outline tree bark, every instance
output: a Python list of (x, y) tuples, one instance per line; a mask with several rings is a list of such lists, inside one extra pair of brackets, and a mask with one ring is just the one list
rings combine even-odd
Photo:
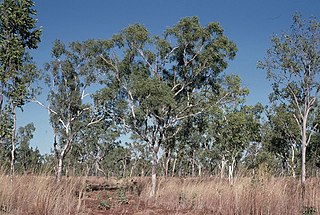
[(234, 173), (235, 165), (235, 158), (232, 158), (232, 162), (229, 166), (229, 177), (228, 177), (229, 179), (229, 183), (232, 184), (233, 184)]
[(192, 164), (191, 162), (192, 168), (192, 177), (195, 177), (195, 152), (193, 149), (192, 156)]
[[(0, 89), (0, 123), (3, 123), (2, 115), (3, 115), (2, 111), (3, 97), (3, 91), (1, 86)], [(3, 136), (0, 136), (0, 148), (1, 152), (0, 150), (0, 155), (3, 156), (2, 152), (4, 152), (4, 143)]]
[(302, 148), (301, 165), (301, 183), (303, 187), (304, 187), (306, 179), (306, 156), (307, 138), (307, 116), (305, 116), (302, 121)]
[(156, 153), (153, 149), (153, 160), (152, 165), (151, 180), (151, 184), (152, 184), (151, 188), (150, 197), (154, 197), (156, 193), (157, 180), (157, 176), (156, 171), (158, 161), (157, 156), (157, 151)]
[(199, 160), (199, 164), (197, 165), (198, 167), (198, 176), (201, 177), (202, 175), (202, 164)]
[(173, 164), (171, 177), (174, 177), (175, 173), (175, 169), (177, 160), (177, 158), (175, 158)]
[(296, 178), (295, 167), (295, 150), (293, 144), (291, 147), (292, 154), (291, 157), (291, 162), (290, 167), (293, 178)]
[(11, 154), (11, 166), (10, 170), (11, 174), (11, 179), (13, 178), (15, 171), (14, 162), (15, 164), (15, 141), (16, 125), (16, 108), (13, 104), (13, 110), (12, 108), (13, 114), (13, 124), (11, 140), (12, 147)]
[(224, 174), (225, 166), (227, 162), (225, 159), (224, 155), (221, 161), (220, 177), (222, 180), (224, 178)]
[(171, 155), (171, 152), (169, 148), (168, 152), (167, 150), (165, 154), (164, 164), (164, 168), (165, 178), (166, 178), (168, 177), (169, 167)]
[(136, 162), (138, 161), (135, 160), (131, 168), (129, 177), (131, 178), (133, 176), (133, 172), (136, 166)]
[(56, 176), (56, 180), (58, 183), (61, 182), (63, 169), (63, 158), (61, 157), (59, 157), (58, 162), (58, 164)]

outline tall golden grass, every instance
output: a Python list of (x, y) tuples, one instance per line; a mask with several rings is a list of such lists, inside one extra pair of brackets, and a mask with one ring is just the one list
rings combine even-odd
[(54, 215), (77, 214), (81, 214), (82, 208), (81, 201), (78, 197), (82, 184), (82, 180), (74, 178), (72, 179), (64, 179), (61, 184), (55, 183), (54, 178), (49, 176), (33, 176), (29, 175), (23, 176), (17, 176), (12, 179), (3, 174), (0, 177), (0, 214), (21, 215)]
[[(149, 178), (137, 178), (139, 189), (142, 189), (140, 196), (135, 196), (136, 200), (133, 204), (138, 204), (143, 201), (143, 207), (131, 207), (141, 211), (142, 215), (145, 208), (149, 210), (155, 208), (162, 209), (170, 214), (179, 214), (183, 213), (192, 214), (255, 215), (268, 214), (272, 215), (284, 214), (293, 215), (298, 214), (311, 215), (320, 213), (320, 179), (316, 178), (311, 178), (307, 180), (305, 191), (305, 196), (303, 199), (299, 179), (274, 177), (252, 178), (240, 177), (242, 178), (236, 178), (233, 184), (229, 184), (227, 180), (221, 180), (217, 178), (191, 178), (181, 179), (177, 178), (159, 179), (159, 184), (156, 197), (151, 199), (149, 197), (151, 185)], [(52, 176), (37, 176), (27, 175), (14, 177), (12, 182), (8, 176), (2, 174), (0, 177), (0, 214), (13, 215), (43, 215), (90, 214), (85, 202), (86, 194), (84, 190), (86, 178), (64, 178), (61, 184), (57, 184)], [(94, 180), (94, 183), (106, 183), (106, 179), (100, 178)], [(100, 201), (96, 200), (94, 205), (90, 205), (97, 209)], [(118, 184), (113, 181), (108, 180), (111, 183)]]
[(230, 214), (249, 215), (272, 214), (276, 215), (283, 214), (289, 215), (302, 214), (312, 215), (311, 214), (320, 214), (320, 179), (309, 179), (306, 184), (305, 191), (305, 197), (302, 199), (302, 189), (298, 179), (288, 178), (274, 178), (276, 177), (257, 179), (244, 177), (236, 179), (232, 185), (223, 180), (206, 178), (202, 179), (164, 179), (160, 180), (156, 199), (149, 200), (148, 194), (150, 187), (148, 186), (142, 194), (142, 198), (157, 207), (164, 207), (168, 209), (183, 210), (193, 211), (196, 214), (221, 214), (226, 215)]

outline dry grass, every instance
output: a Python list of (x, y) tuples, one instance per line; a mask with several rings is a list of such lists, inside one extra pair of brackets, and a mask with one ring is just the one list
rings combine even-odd
[(2, 174), (0, 177), (0, 214), (21, 215), (54, 215), (75, 214), (79, 214), (82, 209), (81, 200), (77, 196), (82, 185), (82, 180), (78, 179), (66, 179), (59, 185), (55, 182), (53, 177), (45, 176), (16, 176), (11, 183), (10, 177)]
[[(238, 178), (232, 186), (226, 181), (222, 181), (218, 179), (164, 179), (160, 180), (156, 199), (151, 201), (147, 200), (150, 188), (149, 186), (141, 196), (145, 200), (157, 207), (163, 207), (169, 209), (194, 211), (195, 214), (199, 213), (212, 214), (241, 214), (245, 215), (252, 214), (272, 214), (276, 215), (281, 214), (306, 214), (308, 215), (320, 213), (320, 179), (310, 179), (307, 181), (305, 198), (302, 204), (301, 187), (298, 179), (284, 178), (266, 178), (258, 180), (250, 178)], [(317, 213), (311, 213), (311, 209), (315, 209)], [(308, 209), (309, 207), (310, 213), (306, 213)]]
[[(302, 204), (301, 187), (298, 179), (286, 178), (271, 178), (258, 179), (248, 178), (237, 178), (231, 186), (227, 181), (214, 178), (194, 178), (180, 179), (176, 178), (160, 179), (156, 198), (152, 199), (149, 198), (150, 185), (150, 178), (140, 178), (136, 179), (142, 191), (141, 195), (134, 197), (135, 199), (130, 207), (135, 208), (143, 214), (149, 210), (156, 210), (163, 211), (155, 214), (221, 214), (226, 215), (231, 214), (236, 215), (275, 214), (306, 215), (319, 214), (320, 210), (320, 179), (312, 178), (307, 181), (305, 196)], [(83, 194), (84, 199), (87, 198), (87, 203), (91, 202), (92, 204), (84, 205), (85, 200), (80, 198), (85, 182), (89, 178), (67, 178), (59, 185), (54, 182), (54, 178), (47, 176), (16, 176), (12, 183), (9, 177), (0, 174), (0, 214), (15, 215), (53, 215), (76, 214), (85, 214), (97, 209), (99, 204), (98, 199), (88, 201), (88, 194)], [(130, 183), (131, 180), (109, 180), (107, 181), (103, 178), (90, 178), (90, 183), (108, 183), (122, 186), (123, 183)], [(315, 209), (317, 213), (305, 213), (307, 207)], [(141, 207), (134, 207), (140, 202), (144, 202)], [(101, 215), (109, 213), (101, 211)]]

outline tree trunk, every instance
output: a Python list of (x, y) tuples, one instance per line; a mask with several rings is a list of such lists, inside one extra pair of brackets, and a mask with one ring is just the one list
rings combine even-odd
[(171, 153), (170, 148), (165, 154), (164, 164), (164, 168), (165, 178), (166, 178), (168, 177), (169, 167), (171, 155)]
[[(3, 123), (2, 115), (3, 115), (2, 111), (3, 97), (2, 86), (0, 89), (0, 123)], [(0, 156), (2, 156), (5, 154), (1, 154), (4, 152), (4, 143), (3, 136), (0, 136)]]
[(295, 163), (295, 150), (293, 144), (291, 147), (292, 152), (291, 159), (291, 163), (290, 165), (291, 171), (293, 178), (296, 178), (295, 169), (296, 168)]
[(301, 183), (303, 187), (304, 187), (306, 179), (306, 156), (307, 138), (307, 131), (306, 127), (307, 121), (307, 117), (305, 116), (302, 121), (303, 121), (302, 126), (302, 145), (301, 168)]
[(301, 171), (301, 181), (302, 185), (304, 185), (306, 180), (306, 146), (304, 143), (302, 146), (302, 156)]
[(223, 179), (224, 178), (224, 174), (225, 166), (227, 162), (225, 159), (225, 157), (223, 156), (221, 161), (220, 178)]
[(150, 197), (155, 197), (156, 191), (157, 181), (156, 170), (158, 161), (157, 156), (157, 151), (156, 153), (153, 149), (153, 159), (152, 166), (151, 181), (152, 185), (150, 195)]
[(171, 176), (174, 177), (175, 173), (175, 169), (177, 160), (177, 158), (175, 158), (173, 163), (172, 172)]
[(198, 176), (201, 177), (202, 173), (202, 164), (199, 160), (199, 164), (197, 165), (198, 167)]
[(135, 160), (131, 168), (129, 177), (131, 178), (133, 175), (134, 170), (136, 166), (136, 162), (138, 161)]
[(235, 158), (232, 158), (232, 162), (229, 166), (229, 177), (228, 177), (230, 185), (231, 184), (233, 184), (234, 173), (235, 165)]
[(192, 156), (192, 177), (195, 177), (195, 152), (193, 149)]
[(180, 178), (182, 175), (182, 159), (180, 159), (179, 166), (178, 177)]
[(123, 163), (123, 173), (122, 177), (125, 178), (126, 178), (126, 165), (127, 167), (126, 163), (126, 159), (124, 159), (122, 163)]
[(12, 146), (11, 155), (11, 179), (13, 178), (15, 171), (14, 165), (15, 161), (15, 141), (16, 125), (16, 108), (14, 105), (12, 110), (13, 112), (13, 123), (11, 142)]
[(63, 159), (64, 158), (60, 157), (58, 159), (58, 166), (56, 176), (56, 180), (59, 184), (61, 182), (63, 169)]

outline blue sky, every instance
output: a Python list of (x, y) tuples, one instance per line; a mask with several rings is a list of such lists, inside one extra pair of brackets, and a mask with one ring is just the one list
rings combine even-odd
[[(79, 41), (94, 38), (100, 39), (109, 38), (130, 24), (141, 23), (146, 26), (152, 34), (162, 34), (166, 28), (175, 24), (183, 17), (190, 16), (198, 16), (202, 25), (212, 21), (219, 22), (224, 29), (227, 36), (236, 43), (239, 50), (234, 61), (230, 62), (228, 73), (238, 74), (241, 78), (244, 86), (249, 88), (250, 94), (247, 100), (249, 105), (259, 102), (268, 104), (268, 95), (271, 91), (270, 84), (266, 79), (266, 72), (256, 69), (257, 61), (263, 59), (267, 49), (270, 45), (270, 39), (273, 34), (279, 34), (289, 29), (292, 22), (291, 16), (295, 12), (300, 12), (305, 19), (314, 16), (320, 19), (320, 0), (314, 0), (187, 0), (112, 0), (40, 0), (35, 0), (38, 13), (39, 26), (42, 26), (43, 32), (42, 42), (37, 50), (32, 52), (34, 59), (40, 68), (51, 59), (51, 48), (54, 40), (59, 39), (64, 42)], [(31, 146), (37, 146), (42, 153), (48, 153), (52, 145), (52, 132), (48, 120), (48, 112), (35, 104), (29, 104), (25, 106), (23, 114), (18, 114), (18, 125), (24, 125), (30, 122), (35, 122), (36, 132)], [(45, 94), (38, 98), (45, 103)]]

